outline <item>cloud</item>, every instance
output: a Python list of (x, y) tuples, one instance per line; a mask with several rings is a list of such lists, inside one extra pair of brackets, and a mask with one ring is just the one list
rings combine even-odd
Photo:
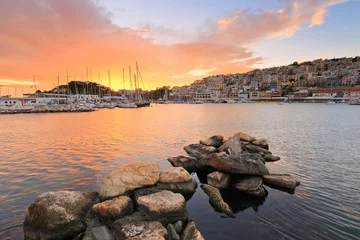
[(26, 85), (33, 86), (34, 84), (38, 85), (40, 83), (34, 82), (36, 83), (29, 81), (14, 80), (6, 79), (0, 79), (0, 86), (4, 86), (21, 85)]
[(216, 70), (216, 68), (211, 68), (213, 69), (195, 69), (187, 73), (188, 74), (194, 76), (204, 76), (209, 75), (207, 74)]

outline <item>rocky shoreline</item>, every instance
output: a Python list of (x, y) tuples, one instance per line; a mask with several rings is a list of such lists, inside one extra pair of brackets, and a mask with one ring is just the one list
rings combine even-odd
[(222, 136), (214, 136), (197, 144), (191, 144), (183, 148), (190, 157), (184, 156), (167, 158), (173, 167), (160, 172), (158, 164), (151, 162), (139, 162), (122, 167), (111, 172), (105, 176), (99, 193), (95, 192), (61, 191), (42, 193), (29, 207), (26, 213), (24, 224), (24, 239), (31, 239), (120, 240), (134, 240), (138, 239), (155, 240), (165, 239), (172, 240), (197, 240), (204, 239), (194, 222), (189, 219), (186, 207), (186, 202), (197, 191), (198, 183), (189, 173), (196, 172), (201, 183), (200, 188), (208, 195), (210, 204), (218, 211), (222, 212), (231, 218), (235, 217), (234, 211), (224, 199), (223, 191), (230, 190), (257, 198), (261, 198), (267, 195), (264, 185), (292, 192), (300, 183), (289, 175), (285, 174), (270, 174), (264, 163), (281, 160), (270, 152), (266, 139), (256, 139), (248, 134), (239, 132), (225, 141)]

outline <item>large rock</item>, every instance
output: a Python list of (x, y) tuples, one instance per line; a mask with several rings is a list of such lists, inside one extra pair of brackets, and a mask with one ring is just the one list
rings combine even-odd
[(226, 141), (219, 149), (220, 152), (227, 152), (229, 154), (241, 154), (243, 152), (241, 143), (239, 139), (240, 138), (235, 137)]
[(140, 212), (142, 212), (154, 219), (161, 222), (165, 226), (170, 223), (174, 223), (180, 220), (182, 221), (186, 221), (188, 217), (188, 213), (186, 209), (186, 203), (184, 198), (181, 194), (170, 192), (172, 191), (163, 190), (165, 191), (158, 192), (153, 194), (142, 196), (137, 199), (137, 204)]
[(273, 154), (270, 151), (265, 149), (258, 146), (253, 145), (249, 144), (245, 146), (245, 148), (248, 152), (253, 153), (257, 153), (262, 155), (271, 154)]
[(190, 173), (195, 171), (196, 170), (196, 166), (195, 163), (196, 159), (194, 158), (182, 156), (177, 156), (179, 157), (174, 157), (168, 158), (168, 160), (171, 164), (172, 166), (177, 167), (182, 167), (188, 171)]
[(202, 158), (212, 153), (214, 153), (218, 150), (214, 147), (210, 146), (205, 146), (201, 144), (191, 144), (189, 145), (184, 147), (184, 149), (189, 155), (198, 159)]
[(263, 176), (263, 178), (265, 185), (273, 186), (287, 189), (291, 190), (295, 190), (295, 189), (299, 184), (300, 186), (300, 182), (295, 179), (294, 178), (287, 174), (271, 174)]
[(264, 175), (269, 174), (268, 170), (260, 159), (252, 157), (252, 154), (245, 154), (229, 155), (225, 153), (213, 153), (204, 158), (197, 160), (197, 167), (200, 169), (215, 169), (222, 172), (229, 173), (237, 174), (260, 175)]
[(238, 138), (242, 141), (252, 142), (256, 140), (256, 138), (251, 136), (247, 134), (242, 132), (239, 132), (233, 135), (235, 136), (232, 137), (236, 137)]
[(132, 190), (146, 186), (150, 186), (154, 185), (158, 182), (159, 176), (159, 168), (157, 164), (152, 162), (140, 162), (138, 163), (131, 164), (113, 171), (105, 176), (103, 180), (101, 189), (100, 194), (101, 199), (106, 199), (119, 196)]
[(267, 140), (264, 138), (259, 138), (261, 139), (257, 139), (257, 140), (252, 142), (252, 144), (258, 146), (267, 150), (269, 150), (269, 146)]
[(218, 172), (214, 172), (207, 175), (207, 183), (210, 185), (219, 189), (225, 189), (229, 187), (231, 178), (229, 174), (224, 173), (220, 172), (216, 171)]
[(99, 227), (94, 227), (87, 230), (86, 229), (85, 235), (82, 240), (115, 240), (115, 238), (111, 231), (105, 226), (97, 226)]
[(235, 217), (235, 216), (228, 204), (224, 202), (224, 201), (221, 195), (220, 190), (212, 186), (206, 184), (202, 184), (201, 187), (204, 191), (209, 197), (211, 201), (216, 207), (219, 210), (223, 212), (230, 217)]
[(232, 184), (232, 187), (236, 189), (247, 193), (252, 195), (259, 196), (265, 196), (266, 194), (265, 190), (263, 186), (263, 182), (262, 177), (253, 176), (251, 177), (246, 177), (242, 179), (234, 181)]
[(102, 220), (106, 225), (111, 226), (111, 223), (116, 220), (124, 216), (133, 214), (133, 209), (134, 209), (132, 200), (127, 196), (121, 196), (116, 198), (99, 203), (94, 205), (93, 207), (93, 211), (99, 215)]
[(159, 189), (168, 190), (176, 193), (187, 194), (191, 194), (195, 192), (197, 187), (197, 183), (185, 169), (181, 167), (173, 167), (171, 168), (166, 170), (160, 173), (159, 181), (157, 185)]
[(98, 194), (93, 192), (60, 191), (56, 192), (47, 192), (40, 195), (33, 204), (30, 205), (26, 213), (24, 224), (24, 231), (25, 239), (65, 239), (76, 235), (86, 230), (85, 224), (83, 223), (86, 215), (91, 209), (94, 203), (98, 203), (99, 199)]
[(270, 162), (279, 161), (280, 159), (280, 157), (272, 155), (273, 154), (266, 154), (264, 157), (264, 158), (266, 162)]
[(157, 221), (143, 221), (135, 219), (130, 217), (126, 217), (118, 220), (114, 222), (112, 226), (112, 230), (117, 240), (165, 240), (167, 237), (167, 231), (161, 223)]
[(201, 234), (199, 230), (197, 228), (194, 222), (195, 221), (190, 220), (187, 225), (186, 227), (181, 235), (181, 240), (204, 240), (204, 238)]
[(222, 137), (224, 136), (216, 135), (211, 137), (206, 140), (200, 140), (200, 144), (208, 146), (211, 146), (217, 148), (221, 146), (224, 138)]

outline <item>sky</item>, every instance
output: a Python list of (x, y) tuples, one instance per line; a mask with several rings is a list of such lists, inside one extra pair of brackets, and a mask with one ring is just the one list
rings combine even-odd
[[(143, 82), (140, 86), (148, 90), (165, 85), (177, 86), (185, 85), (209, 75), (247, 72), (253, 69), (271, 67), (320, 58), (349, 57), (357, 55), (360, 50), (359, 33), (357, 24), (360, 20), (360, 2), (348, 0), (228, 0), (221, 1), (211, 0), (0, 0), (0, 87), (2, 96), (7, 91), (19, 94), (23, 91), (34, 91), (34, 81), (37, 89), (44, 90), (50, 89), (58, 83), (62, 84), (75, 79), (99, 82), (114, 89), (131, 89), (129, 67), (133, 81), (137, 61)], [(111, 81), (107, 78), (110, 70)]]

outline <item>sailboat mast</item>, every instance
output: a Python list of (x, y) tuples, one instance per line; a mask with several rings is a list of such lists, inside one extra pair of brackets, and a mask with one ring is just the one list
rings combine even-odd
[(137, 83), (136, 79), (137, 81), (137, 77), (135, 73), (134, 75), (134, 79), (135, 91), (135, 99), (138, 100), (138, 94)]
[(67, 96), (68, 95), (70, 95), (69, 85), (69, 81), (68, 80), (69, 80), (68, 71), (67, 69)]
[[(59, 101), (59, 74), (57, 78), (58, 82), (57, 91), (58, 101)], [(58, 103), (59, 103), (59, 102), (58, 102)]]
[(125, 79), (124, 74), (125, 76), (124, 69), (123, 67), (123, 87), (125, 91)]
[(101, 87), (100, 82), (100, 74), (98, 74), (98, 84), (99, 88), (98, 89), (98, 93), (99, 97), (101, 97), (100, 90)]
[(132, 99), (132, 94), (133, 96), (132, 91), (132, 86), (131, 71), (131, 66), (129, 66), (129, 70), (130, 82), (130, 99)]
[(109, 85), (110, 95), (111, 97), (111, 82), (110, 69), (108, 72), (108, 81)]

